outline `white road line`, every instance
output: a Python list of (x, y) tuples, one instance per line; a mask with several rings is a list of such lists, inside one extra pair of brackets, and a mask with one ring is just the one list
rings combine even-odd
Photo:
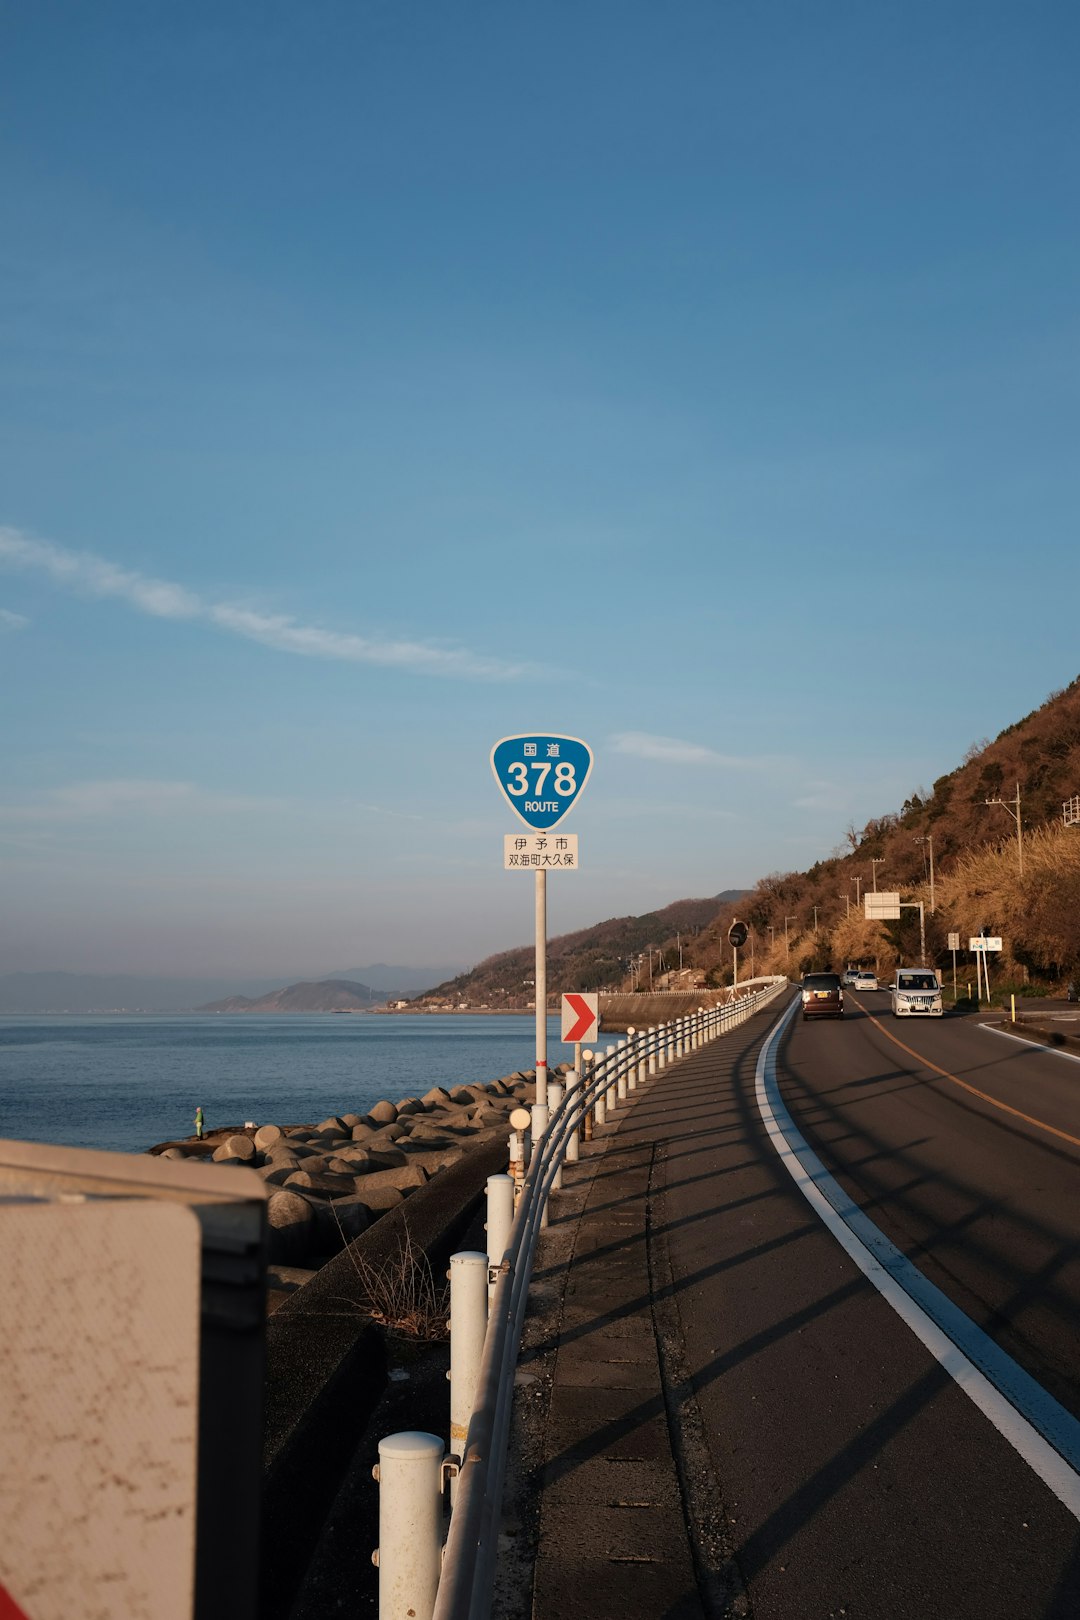
[(1005, 1031), (992, 1026), (981, 1023), (976, 1026), (982, 1030), (1046, 1052), (1050, 1054), (1074, 1062), (1080, 1062), (1080, 1056), (1064, 1051), (1059, 1048)]
[(756, 1069), (756, 1098), (761, 1118), (783, 1165), (818, 1216), (862, 1272), (965, 1393), (1076, 1519), (1080, 1520), (1080, 1423), (913, 1265), (868, 1218), (827, 1171), (797, 1129), (781, 1097), (776, 1076), (776, 1050), (783, 1031), (800, 1005), (797, 998), (781, 1017), (761, 1048)]

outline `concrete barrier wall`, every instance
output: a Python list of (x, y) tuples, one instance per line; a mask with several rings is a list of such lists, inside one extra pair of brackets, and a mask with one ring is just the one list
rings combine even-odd
[[(710, 1007), (729, 1001), (732, 993), (729, 987), (683, 991), (621, 994), (601, 993), (599, 1000), (601, 1034), (625, 1032), (628, 1027), (646, 1028), (693, 1013), (700, 1007)], [(760, 989), (760, 982), (755, 980), (755, 987)]]

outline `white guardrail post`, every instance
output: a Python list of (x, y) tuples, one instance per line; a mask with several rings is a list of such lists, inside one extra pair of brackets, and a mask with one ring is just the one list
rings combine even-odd
[(379, 1484), (379, 1546), (371, 1556), (379, 1571), (379, 1620), (429, 1620), (434, 1608), (441, 1569), (443, 1502), (442, 1484), (445, 1449), (442, 1439), (423, 1431), (403, 1431), (384, 1438), (379, 1444), (379, 1462), (372, 1472)]
[(515, 1205), (515, 1181), (511, 1174), (497, 1174), (488, 1177), (486, 1185), (486, 1219), (488, 1278), (488, 1303), (493, 1299), (498, 1273), (509, 1244)]
[[(550, 1115), (554, 1116), (557, 1112), (562, 1103), (564, 1095), (564, 1084), (560, 1081), (549, 1080), (548, 1087), (549, 1109)], [(560, 1190), (562, 1186), (562, 1162), (565, 1149), (559, 1151), (557, 1164), (550, 1185), (551, 1190)]]
[[(542, 1153), (543, 1140), (548, 1128), (550, 1112), (547, 1102), (542, 1104), (534, 1103), (531, 1108), (531, 1132), (530, 1165), (533, 1159)], [(545, 1197), (541, 1202), (539, 1225), (542, 1229), (548, 1226), (548, 1218), (547, 1201)]]
[[(581, 1073), (572, 1067), (566, 1074), (565, 1081), (567, 1094), (570, 1098), (569, 1109), (572, 1117), (580, 1115)], [(573, 1126), (566, 1143), (565, 1154), (565, 1163), (579, 1163), (581, 1120)], [(585, 1062), (585, 1053), (581, 1060)]]
[[(475, 1251), (462, 1251), (451, 1256), (448, 1275), (450, 1283), (450, 1366), (447, 1376), (450, 1382), (450, 1453), (458, 1459), (463, 1455), (469, 1422), (474, 1409), (487, 1322), (488, 1255)], [(451, 1476), (451, 1506), (456, 1498), (457, 1474)]]
[[(557, 1082), (549, 1091), (552, 1112), (546, 1121), (534, 1120), (533, 1150), (509, 1233), (505, 1224), (512, 1176), (488, 1178), (488, 1255), (460, 1254), (451, 1260), (451, 1428), (454, 1450), (461, 1455), (445, 1557), (441, 1559), (442, 1483), (448, 1468), (440, 1439), (416, 1432), (393, 1435), (380, 1443), (380, 1548), (374, 1556), (380, 1568), (380, 1620), (481, 1620), (490, 1613), (514, 1379), (536, 1243), (545, 1220), (548, 1192), (558, 1184), (563, 1158), (583, 1116), (592, 1111), (598, 1124), (604, 1123), (608, 1105), (626, 1097), (655, 1046), (659, 1066), (746, 1019), (785, 987), (787, 980), (766, 980), (730, 1008), (700, 1009), (697, 1015), (668, 1022), (636, 1041), (632, 1036), (602, 1051), (582, 1054), (583, 1074), (570, 1073), (563, 1096)], [(481, 1354), (477, 1350), (477, 1320), (487, 1305), (484, 1282), (496, 1282)], [(515, 1142), (530, 1116), (520, 1109), (511, 1115)], [(465, 1412), (464, 1390), (471, 1383), (476, 1395), (471, 1415)]]
[(512, 1111), (510, 1116), (511, 1132), (509, 1140), (509, 1172), (513, 1180), (515, 1189), (515, 1203), (520, 1197), (525, 1183), (526, 1165), (525, 1132), (528, 1127), (530, 1117), (527, 1110), (519, 1108)]
[(599, 1076), (600, 1082), (594, 1098), (592, 1112), (594, 1128), (606, 1124), (606, 1096), (609, 1071), (608, 1058), (608, 1050), (605, 1049), (595, 1055), (595, 1064), (594, 1079)]
[[(585, 1049), (582, 1054), (582, 1073), (581, 1077), (583, 1094), (588, 1098), (592, 1083), (596, 1075), (596, 1055), (592, 1049)], [(585, 1108), (580, 1138), (587, 1142), (592, 1142), (595, 1119), (596, 1101), (594, 1097)]]

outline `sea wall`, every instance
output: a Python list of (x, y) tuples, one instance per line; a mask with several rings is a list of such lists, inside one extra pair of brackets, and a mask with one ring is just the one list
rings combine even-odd
[[(696, 1012), (699, 1008), (727, 1004), (732, 998), (731, 987), (668, 992), (601, 993), (599, 999), (600, 1041), (606, 1033), (624, 1033), (630, 1026), (639, 1029), (652, 1027)], [(753, 986), (740, 984), (739, 993), (750, 994), (752, 989), (760, 988), (761, 981), (754, 981)]]

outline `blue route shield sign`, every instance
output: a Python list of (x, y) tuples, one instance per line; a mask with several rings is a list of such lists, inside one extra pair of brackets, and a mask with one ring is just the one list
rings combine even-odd
[(520, 820), (533, 831), (547, 831), (558, 825), (578, 801), (591, 770), (594, 756), (587, 744), (576, 738), (534, 733), (503, 738), (491, 751), (492, 770), (507, 801)]

